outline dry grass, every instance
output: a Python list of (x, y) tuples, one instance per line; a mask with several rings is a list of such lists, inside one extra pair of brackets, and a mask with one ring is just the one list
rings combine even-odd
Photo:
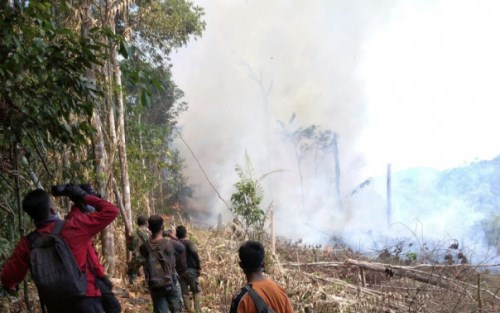
[[(393, 268), (393, 276), (384, 272), (373, 271), (346, 264), (347, 259), (370, 261), (341, 246), (330, 247), (326, 249), (316, 246), (307, 246), (297, 242), (278, 240), (275, 256), (267, 256), (266, 267), (268, 275), (282, 285), (288, 292), (296, 312), (495, 312), (500, 311), (500, 274), (488, 273), (469, 266), (448, 266), (426, 267), (404, 266), (398, 267), (387, 265), (387, 269)], [(229, 226), (222, 230), (198, 230), (194, 232), (194, 238), (198, 243), (203, 263), (204, 273), (202, 281), (206, 312), (228, 312), (232, 296), (245, 284), (244, 277), (238, 266), (237, 249), (243, 240), (234, 236)], [(407, 277), (430, 278), (430, 283), (424, 283)], [(481, 292), (477, 291), (479, 275)], [(492, 267), (498, 272), (500, 266)]]
[[(346, 263), (347, 259), (374, 264), (369, 260), (341, 246), (323, 248), (316, 246), (307, 246), (297, 242), (278, 240), (275, 255), (268, 254), (266, 261), (267, 274), (286, 289), (291, 299), (295, 312), (467, 312), (500, 312), (500, 278), (498, 265), (488, 268), (491, 272), (483, 271), (467, 266), (400, 266), (377, 263), (388, 270), (382, 272), (366, 269)], [(190, 226), (191, 238), (197, 245), (202, 259), (203, 272), (201, 278), (204, 312), (228, 312), (232, 297), (245, 283), (244, 276), (238, 266), (237, 249), (244, 240), (232, 231), (230, 226), (219, 230), (202, 229)], [(129, 286), (124, 274), (114, 279), (115, 289), (125, 313), (152, 312), (152, 308), (149, 294), (141, 277), (136, 285)], [(0, 312), (27, 312), (22, 301), (4, 298)], [(123, 249), (117, 249), (120, 253), (117, 263), (116, 273), (125, 273), (125, 264), (123, 260)], [(433, 283), (427, 283), (408, 278), (423, 275)], [(34, 288), (30, 288), (36, 313), (38, 308), (36, 301)], [(481, 289), (478, 293), (478, 282)]]

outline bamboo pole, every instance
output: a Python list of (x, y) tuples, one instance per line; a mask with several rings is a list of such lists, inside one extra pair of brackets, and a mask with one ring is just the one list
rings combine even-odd
[(222, 214), (220, 213), (218, 214), (217, 223), (217, 230), (222, 230)]
[(477, 298), (479, 310), (479, 312), (483, 312), (483, 308), (481, 294), (481, 274), (479, 273), (477, 277)]
[(271, 250), (272, 254), (275, 254), (276, 252), (276, 242), (275, 225), (274, 210), (271, 206), (270, 216), (271, 224)]
[(387, 223), (388, 227), (391, 223), (392, 221), (392, 209), (391, 196), (392, 198), (391, 192), (392, 194), (391, 187), (391, 163), (387, 164)]

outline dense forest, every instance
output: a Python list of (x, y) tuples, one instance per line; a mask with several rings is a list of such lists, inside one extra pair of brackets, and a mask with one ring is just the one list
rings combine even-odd
[[(9, 255), (17, 239), (33, 227), (28, 218), (20, 210), (20, 201), (26, 192), (35, 188), (49, 189), (51, 185), (73, 182), (93, 184), (103, 197), (119, 205), (121, 213), (119, 220), (101, 233), (102, 251), (108, 271), (113, 274), (115, 255), (123, 242), (115, 234), (130, 234), (136, 214), (167, 213), (178, 208), (191, 193), (191, 189), (182, 175), (183, 161), (171, 144), (177, 132), (176, 119), (187, 107), (182, 92), (173, 81), (170, 68), (169, 54), (202, 34), (205, 26), (202, 9), (185, 0), (149, 1), (43, 1), (1, 1), (0, 9), (0, 186), (2, 190), (0, 202), (0, 264)], [(58, 203), (67, 210), (69, 203)]]

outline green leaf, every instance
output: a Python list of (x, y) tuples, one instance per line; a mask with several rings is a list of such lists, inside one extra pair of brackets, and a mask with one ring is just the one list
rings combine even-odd
[(127, 59), (128, 57), (128, 44), (124, 39), (120, 39), (122, 40), (119, 40), (119, 52), (123, 57)]
[(151, 105), (151, 98), (149, 94), (149, 91), (145, 89), (143, 89), (141, 93), (141, 103), (143, 106), (150, 107)]

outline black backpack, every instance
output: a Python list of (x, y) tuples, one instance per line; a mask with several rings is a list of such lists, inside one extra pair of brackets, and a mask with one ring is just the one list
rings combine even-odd
[(249, 294), (249, 295), (254, 303), (256, 309), (258, 313), (275, 313), (275, 311), (269, 306), (267, 304), (258, 293), (254, 290), (252, 288), (250, 284), (247, 284), (244, 288)]
[(164, 250), (168, 248), (167, 244), (173, 244), (167, 240), (163, 239), (160, 244), (151, 245), (150, 241), (145, 241), (144, 244), (148, 252), (148, 256), (145, 263), (145, 267), (147, 275), (147, 279), (149, 287), (155, 289), (172, 290), (174, 287), (174, 283), (173, 278), (174, 272), (169, 263), (168, 258), (164, 251)]
[(85, 296), (87, 288), (87, 279), (85, 274), (80, 269), (77, 264), (73, 254), (68, 245), (59, 234), (67, 221), (57, 221), (51, 233), (47, 234), (34, 231), (30, 233), (27, 237), (32, 246), (29, 265), (32, 278), (38, 290), (40, 300), (44, 303), (50, 305), (50, 304), (59, 303), (64, 300), (70, 300), (75, 297)]

